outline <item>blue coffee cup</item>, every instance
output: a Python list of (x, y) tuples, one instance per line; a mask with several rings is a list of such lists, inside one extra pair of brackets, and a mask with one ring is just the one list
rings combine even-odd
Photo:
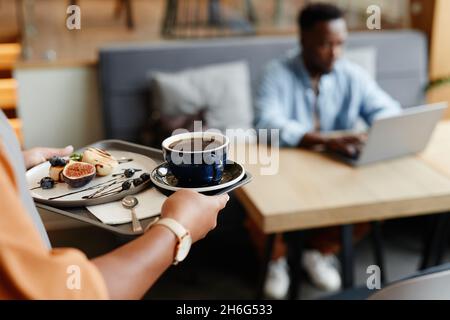
[(219, 133), (206, 131), (208, 132), (191, 132), (174, 135), (166, 139), (162, 143), (162, 147), (164, 159), (168, 163), (169, 169), (173, 175), (177, 178), (179, 186), (192, 187), (198, 187), (218, 184), (222, 178), (224, 169), (227, 159), (227, 154), (229, 143), (229, 138)]

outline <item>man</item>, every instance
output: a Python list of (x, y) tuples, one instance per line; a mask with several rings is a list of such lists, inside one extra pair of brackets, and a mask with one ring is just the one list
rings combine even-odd
[[(256, 122), (257, 128), (280, 129), (280, 146), (309, 148), (333, 151), (349, 156), (356, 156), (365, 136), (350, 133), (339, 137), (332, 137), (324, 133), (337, 130), (352, 130), (361, 117), (369, 126), (376, 117), (397, 113), (401, 110), (401, 106), (388, 95), (359, 67), (341, 57), (347, 36), (347, 27), (341, 10), (330, 4), (317, 3), (306, 6), (300, 13), (298, 19), (300, 34), (301, 51), (290, 52), (283, 58), (273, 62), (268, 66), (257, 93), (255, 104), (257, 118)], [(314, 240), (312, 247), (318, 246), (320, 241), (320, 248), (306, 252), (303, 258), (303, 266), (316, 285), (327, 290), (337, 290), (341, 284), (340, 276), (336, 269), (332, 253), (336, 253), (330, 246), (337, 247), (339, 237), (322, 232), (322, 235)], [(265, 293), (277, 299), (286, 294), (289, 283), (285, 259), (281, 258), (270, 263)]]
[[(218, 212), (223, 208), (228, 200), (228, 195), (209, 197), (190, 191), (180, 191), (175, 193), (166, 200), (162, 208), (161, 215), (170, 224), (155, 224), (142, 236), (109, 253), (89, 261), (84, 254), (75, 249), (51, 249), (44, 227), (28, 190), (25, 177), (25, 169), (37, 165), (55, 155), (62, 156), (68, 155), (73, 151), (72, 147), (61, 149), (36, 148), (22, 153), (4, 114), (0, 110), (0, 299), (140, 299), (167, 268), (177, 259), (182, 260), (187, 252), (180, 256), (179, 241), (175, 228), (181, 229), (184, 233), (189, 232), (192, 242), (199, 240), (215, 227)], [(68, 270), (80, 270), (80, 289), (71, 289), (68, 285)], [(183, 249), (189, 249), (189, 242)]]

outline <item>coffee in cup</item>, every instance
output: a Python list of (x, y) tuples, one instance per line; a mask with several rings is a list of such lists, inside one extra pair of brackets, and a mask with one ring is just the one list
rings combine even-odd
[(223, 172), (227, 158), (227, 154), (229, 143), (229, 138), (217, 132), (190, 132), (174, 135), (164, 140), (162, 144), (163, 154), (173, 175), (177, 178), (179, 186), (192, 187), (200, 187), (219, 183), (222, 178)]

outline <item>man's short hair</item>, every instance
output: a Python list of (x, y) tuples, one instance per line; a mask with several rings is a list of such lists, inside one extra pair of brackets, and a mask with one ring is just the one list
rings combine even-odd
[(298, 25), (301, 30), (309, 30), (313, 28), (317, 22), (328, 21), (343, 18), (343, 13), (341, 9), (334, 5), (325, 3), (314, 3), (306, 6), (301, 10), (298, 16)]

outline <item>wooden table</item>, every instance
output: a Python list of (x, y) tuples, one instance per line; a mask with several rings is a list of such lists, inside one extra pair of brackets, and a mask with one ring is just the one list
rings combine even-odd
[[(270, 258), (271, 247), (273, 243), (273, 234), (290, 232), (291, 236), (299, 236), (295, 231), (335, 225), (350, 225), (356, 223), (443, 212), (450, 210), (450, 122), (441, 122), (435, 131), (428, 147), (423, 154), (396, 159), (356, 168), (352, 167), (320, 154), (298, 149), (281, 149), (279, 156), (279, 172), (275, 175), (261, 175), (262, 164), (246, 164), (246, 169), (254, 175), (254, 181), (236, 192), (250, 216), (265, 234), (272, 235), (267, 243), (266, 259)], [(347, 232), (347, 242), (351, 240), (351, 227)], [(290, 294), (295, 296), (297, 291), (294, 287)], [(299, 268), (296, 261), (291, 269)], [(267, 270), (263, 267), (262, 278)]]

